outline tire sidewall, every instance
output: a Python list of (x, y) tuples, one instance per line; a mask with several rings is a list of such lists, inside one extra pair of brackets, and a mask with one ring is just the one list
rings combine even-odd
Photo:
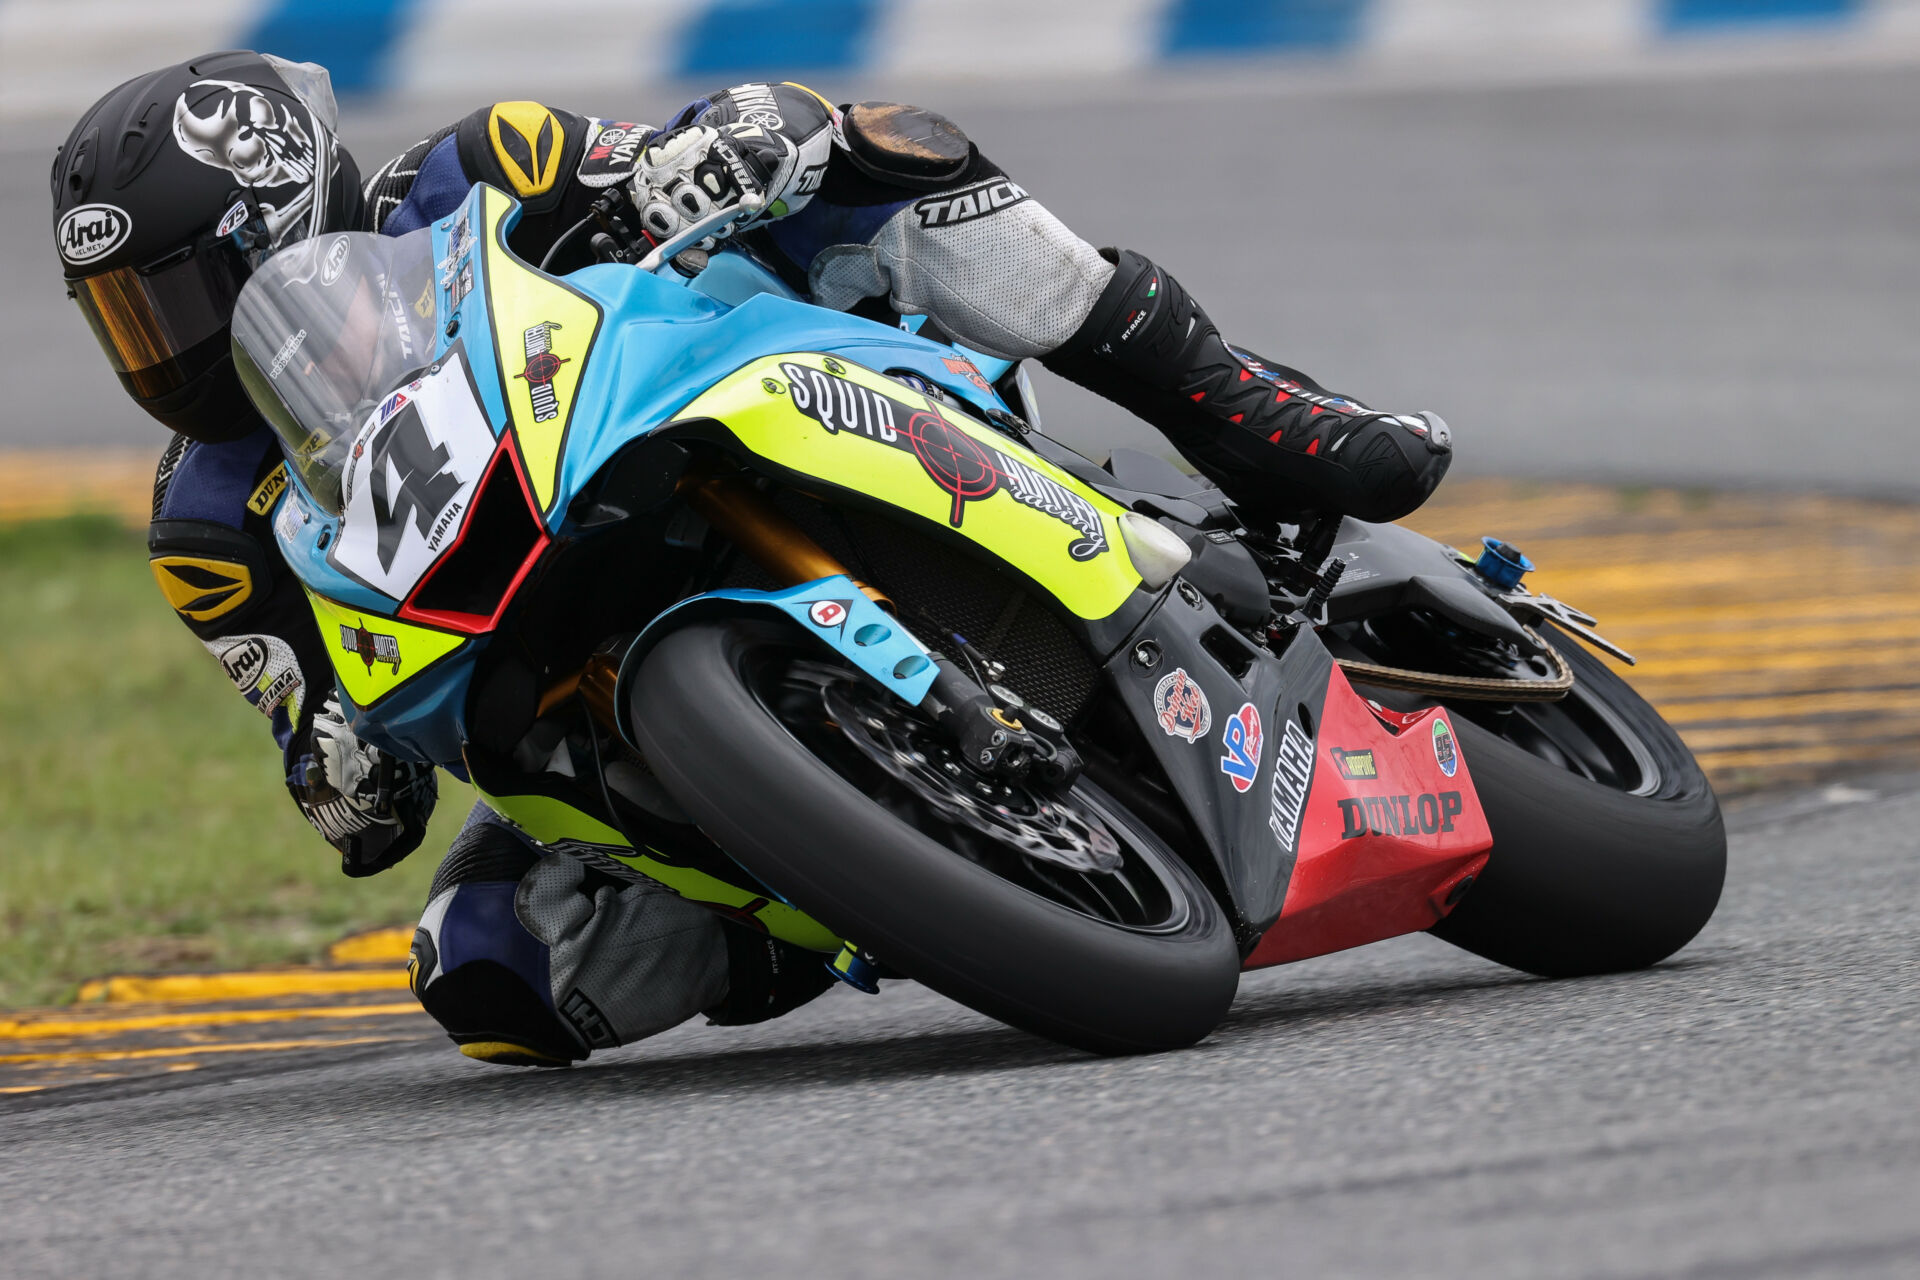
[[(1195, 874), (1135, 819), (1128, 835), (1167, 868), (1161, 879), (1187, 899), (1188, 924), (1172, 934), (1145, 934), (1099, 922), (1031, 893), (960, 856), (869, 798), (803, 747), (752, 690), (753, 664), (784, 652), (800, 653), (803, 641), (783, 626), (738, 622), (693, 624), (666, 637), (647, 657), (634, 683), (631, 712), (642, 750), (675, 797), (728, 854), (803, 910), (938, 992), (996, 1018), (1101, 1053), (1173, 1048), (1198, 1040), (1223, 1018), (1237, 984), (1238, 958), (1224, 914)], [(1117, 801), (1083, 782), (1100, 803), (1124, 815)]]
[(1565, 636), (1552, 635), (1582, 686), (1637, 736), (1661, 769), (1661, 785), (1654, 795), (1631, 795), (1589, 780), (1528, 752), (1458, 714), (1451, 717), (1494, 839), (1487, 867), (1458, 907), (1432, 930), (1435, 935), (1497, 962), (1544, 976), (1570, 976), (1635, 969), (1659, 962), (1689, 943), (1712, 916), (1721, 892), (1726, 870), (1726, 837), (1717, 799), (1693, 756), (1669, 724), (1616, 674)]

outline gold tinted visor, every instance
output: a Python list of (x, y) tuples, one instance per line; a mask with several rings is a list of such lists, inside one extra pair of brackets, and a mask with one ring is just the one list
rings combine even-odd
[(216, 243), (202, 247), (186, 258), (151, 270), (122, 267), (69, 283), (79, 307), (116, 373), (128, 376), (137, 394), (152, 397), (174, 389), (184, 381), (184, 372), (174, 363), (182, 354), (222, 332), (230, 323), (233, 305), (247, 273), (243, 258), (227, 244)]

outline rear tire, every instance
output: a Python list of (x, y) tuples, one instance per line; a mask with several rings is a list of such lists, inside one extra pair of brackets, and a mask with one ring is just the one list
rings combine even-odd
[(1452, 721), (1495, 840), (1486, 869), (1459, 906), (1430, 932), (1490, 960), (1541, 976), (1566, 977), (1636, 969), (1656, 964), (1689, 943), (1711, 918), (1721, 892), (1726, 868), (1726, 837), (1717, 799), (1686, 745), (1652, 707), (1580, 644), (1556, 633), (1552, 638), (1577, 675), (1573, 694), (1603, 708), (1624, 736), (1633, 738), (1647, 776), (1632, 794), (1536, 755), (1467, 717), (1487, 717), (1484, 706), (1454, 705)]
[(1165, 897), (1165, 920), (1148, 928), (1115, 924), (1049, 899), (960, 854), (930, 834), (939, 824), (908, 822), (823, 759), (775, 714), (769, 685), (817, 653), (786, 628), (737, 622), (692, 625), (668, 635), (646, 658), (633, 685), (632, 720), (643, 751), (670, 792), (728, 854), (807, 913), (911, 977), (980, 1012), (1048, 1038), (1098, 1053), (1119, 1054), (1187, 1047), (1223, 1020), (1237, 987), (1239, 960), (1224, 914), (1197, 876), (1113, 798), (1086, 781), (1075, 787), (1071, 803), (1103, 821)]

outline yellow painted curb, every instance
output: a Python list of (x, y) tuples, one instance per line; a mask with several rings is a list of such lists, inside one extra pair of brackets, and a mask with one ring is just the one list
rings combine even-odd
[(366, 1005), (338, 1005), (296, 1008), (202, 1011), (93, 1019), (72, 1019), (38, 1018), (0, 1019), (0, 1040), (70, 1039), (124, 1032), (319, 1019), (407, 1015), (419, 1012), (419, 1005), (412, 1002)]
[(220, 1002), (294, 995), (340, 994), (353, 992), (408, 989), (407, 974), (402, 970), (328, 970), (310, 969), (201, 974), (145, 976), (117, 976), (87, 981), (80, 988), (78, 1001), (115, 1003)]
[(349, 936), (331, 945), (326, 956), (330, 963), (339, 965), (390, 962), (404, 965), (409, 958), (414, 928), (407, 927), (375, 930)]
[(332, 1048), (391, 1043), (392, 1037), (363, 1037), (344, 1039), (302, 1039), (190, 1046), (179, 1046), (126, 1050), (79, 1050), (29, 1054), (0, 1055), (0, 1065), (93, 1061), (117, 1061), (225, 1053), (280, 1051), (313, 1048)]
[(134, 527), (144, 527), (151, 517), (151, 497), (157, 464), (167, 442), (157, 435), (152, 447), (103, 450), (0, 450), (0, 523), (66, 516), (82, 512), (113, 514)]

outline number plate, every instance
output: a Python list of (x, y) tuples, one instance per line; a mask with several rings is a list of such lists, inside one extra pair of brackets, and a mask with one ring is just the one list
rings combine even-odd
[(346, 512), (330, 561), (338, 569), (390, 597), (403, 601), (435, 562), (457, 541), (477, 485), (498, 443), (472, 388), (462, 353), (451, 350), (436, 373), (391, 394), (356, 436), (345, 474)]

